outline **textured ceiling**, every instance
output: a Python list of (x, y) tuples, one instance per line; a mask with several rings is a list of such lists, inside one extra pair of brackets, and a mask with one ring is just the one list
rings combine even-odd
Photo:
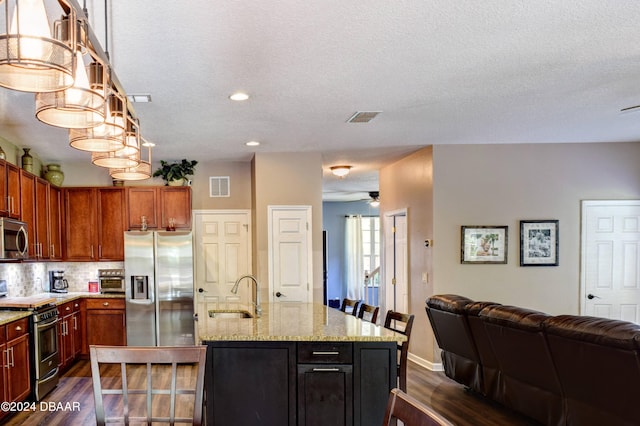
[[(329, 0), (317, 1), (271, 0), (163, 2), (139, 0), (107, 2), (108, 48), (113, 66), (127, 93), (151, 93), (152, 103), (135, 105), (144, 137), (156, 143), (154, 159), (249, 160), (253, 152), (322, 151), (325, 170), (335, 163), (354, 164), (354, 173), (345, 179), (325, 178), (327, 197), (338, 192), (359, 193), (377, 189), (377, 169), (426, 144), (593, 142), (640, 141), (640, 112), (620, 113), (621, 108), (640, 104), (640, 8), (637, 0), (485, 1), (477, 2), (454, 0), (359, 1)], [(34, 117), (33, 95), (0, 89), (0, 136), (22, 146), (30, 146), (45, 162), (87, 158), (87, 154), (68, 148), (67, 132), (39, 123)], [(104, 1), (86, 1), (91, 25), (98, 39), (104, 41)], [(369, 123), (346, 123), (356, 111), (383, 111)], [(238, 90), (252, 95), (248, 102), (230, 102), (228, 96)], [(248, 140), (261, 141), (259, 149), (244, 146)]]

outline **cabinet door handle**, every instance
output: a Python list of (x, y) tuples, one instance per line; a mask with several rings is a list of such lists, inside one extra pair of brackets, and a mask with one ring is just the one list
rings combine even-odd
[(14, 352), (14, 348), (12, 347), (7, 350), (10, 351), (11, 355), (10, 356), (9, 367), (15, 367), (15, 361)]
[(55, 248), (54, 244), (51, 244), (50, 249), (51, 253), (51, 257), (55, 257)]
[(313, 368), (312, 371), (317, 372), (338, 372), (341, 370), (338, 368)]
[(6, 360), (6, 364), (3, 365), (3, 367), (8, 369), (10, 367), (9, 362), (10, 361), (9, 356), (9, 349), (7, 349), (3, 351), (4, 355), (4, 359)]
[(106, 307), (109, 306), (109, 302), (104, 302), (103, 305), (104, 306)]
[(338, 355), (341, 353), (338, 351), (314, 351), (313, 350), (312, 355), (318, 355), (329, 356)]
[(68, 305), (66, 308), (66, 311), (70, 311), (71, 309)]
[(77, 316), (73, 316), (74, 325), (73, 328), (74, 330), (78, 330), (77, 323)]
[(17, 331), (22, 331), (22, 327), (20, 326), (16, 326), (15, 329)]

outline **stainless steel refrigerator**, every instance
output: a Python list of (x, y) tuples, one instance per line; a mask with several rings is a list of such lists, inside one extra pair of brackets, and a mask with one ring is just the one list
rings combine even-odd
[(192, 236), (191, 232), (169, 232), (155, 231), (151, 232), (129, 231), (125, 233), (125, 258), (124, 265), (125, 271), (126, 321), (127, 343), (131, 346), (182, 346), (194, 344), (194, 306)]

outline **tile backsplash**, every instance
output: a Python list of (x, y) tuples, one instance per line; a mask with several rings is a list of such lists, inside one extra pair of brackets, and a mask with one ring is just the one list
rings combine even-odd
[(0, 279), (7, 280), (8, 296), (14, 297), (19, 296), (29, 296), (48, 291), (49, 287), (48, 279), (48, 271), (55, 270), (60, 270), (64, 271), (64, 275), (68, 282), (70, 292), (88, 291), (88, 281), (97, 279), (99, 269), (108, 269), (123, 268), (123, 262), (53, 262), (45, 263), (41, 262), (33, 263), (28, 263), (0, 263)]

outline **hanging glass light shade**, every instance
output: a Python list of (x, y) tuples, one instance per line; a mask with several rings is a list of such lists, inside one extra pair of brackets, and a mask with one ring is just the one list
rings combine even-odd
[[(59, 20), (54, 23), (55, 32), (53, 36), (43, 0), (5, 0), (4, 12), (5, 16), (4, 34), (0, 34), (0, 86), (19, 91), (34, 92), (48, 92), (57, 91), (70, 87), (74, 81), (74, 53), (76, 30), (74, 25), (69, 26), (61, 25)], [(75, 11), (70, 7), (69, 18), (75, 22)]]
[(150, 178), (152, 174), (151, 169), (151, 146), (147, 144), (148, 148), (148, 161), (140, 160), (140, 162), (137, 166), (128, 168), (114, 168), (110, 169), (110, 175), (112, 179), (117, 180), (127, 180), (131, 181), (142, 180)]
[[(94, 152), (112, 152), (122, 150), (125, 146), (125, 119), (126, 113), (124, 104), (119, 94), (112, 92), (109, 97), (105, 122), (98, 126), (92, 128), (82, 129), (69, 129), (70, 146), (80, 150)], [(116, 97), (119, 101), (112, 101)], [(115, 109), (120, 108), (120, 110)]]
[(101, 64), (93, 62), (86, 68), (81, 53), (77, 51), (75, 81), (74, 85), (67, 89), (55, 92), (37, 93), (35, 97), (36, 103), (36, 117), (41, 121), (49, 125), (66, 128), (91, 128), (102, 124), (105, 120), (105, 89), (102, 83), (105, 79), (104, 68)]

